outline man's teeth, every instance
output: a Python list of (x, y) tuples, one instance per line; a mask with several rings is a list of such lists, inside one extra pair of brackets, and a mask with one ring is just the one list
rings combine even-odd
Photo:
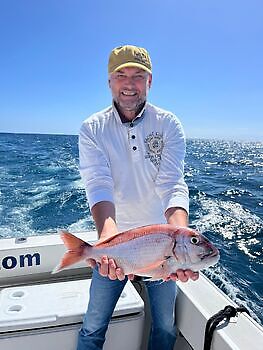
[(136, 95), (136, 92), (122, 91), (122, 94), (129, 96), (133, 96)]

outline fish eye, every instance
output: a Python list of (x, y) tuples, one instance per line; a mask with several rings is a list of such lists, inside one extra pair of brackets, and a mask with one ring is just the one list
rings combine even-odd
[(192, 244), (196, 245), (197, 244), (198, 244), (200, 240), (199, 239), (198, 237), (194, 236), (192, 236), (190, 240)]

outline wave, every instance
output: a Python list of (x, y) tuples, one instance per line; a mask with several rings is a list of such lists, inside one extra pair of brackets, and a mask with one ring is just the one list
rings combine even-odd
[[(208, 269), (202, 272), (210, 279), (234, 302), (239, 306), (244, 306), (248, 310), (251, 317), (255, 319), (259, 323), (263, 322), (257, 315), (261, 315), (263, 304), (262, 300), (259, 294), (254, 291), (253, 289), (251, 290), (250, 286), (246, 279), (240, 278), (239, 274), (232, 274), (234, 272), (221, 265), (216, 267)], [(235, 279), (239, 279), (239, 284), (238, 285), (234, 283)], [(248, 290), (250, 291), (248, 295)]]
[[(209, 238), (220, 249), (221, 257), (217, 266), (206, 271), (210, 278), (236, 302), (245, 304), (251, 311), (254, 318), (263, 322), (262, 310), (262, 286), (263, 274), (262, 267), (263, 225), (262, 208), (263, 204), (262, 187), (263, 142), (249, 142), (251, 143), (214, 140), (187, 140), (187, 152), (185, 170), (185, 177), (190, 190), (190, 223)], [(0, 237), (13, 237), (48, 234), (54, 233), (60, 228), (76, 232), (94, 229), (94, 225), (78, 170), (77, 136), (49, 135), (26, 135), (0, 134), (1, 179), (0, 198)]]

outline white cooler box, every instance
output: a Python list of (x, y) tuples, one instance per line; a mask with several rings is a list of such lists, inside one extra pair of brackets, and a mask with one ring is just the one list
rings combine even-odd
[[(13, 287), (2, 289), (0, 293), (0, 350), (75, 350), (76, 348), (78, 331), (81, 325), (83, 316), (87, 308), (88, 300), (88, 292), (90, 284), (90, 280), (81, 280), (77, 281), (73, 281), (17, 287)], [(144, 305), (143, 301), (129, 280), (126, 285), (116, 307), (106, 335), (104, 350), (139, 350), (141, 345), (144, 321)]]

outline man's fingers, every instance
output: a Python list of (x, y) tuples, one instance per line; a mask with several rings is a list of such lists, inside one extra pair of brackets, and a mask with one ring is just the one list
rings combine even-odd
[(116, 270), (116, 274), (117, 278), (121, 281), (125, 279), (125, 275), (122, 269), (121, 268), (117, 268)]
[[(125, 279), (125, 275), (122, 269), (117, 267), (116, 263), (115, 263), (114, 259), (108, 259), (108, 257), (107, 256), (103, 256), (101, 260), (101, 263), (98, 263), (99, 268), (99, 272), (102, 276), (107, 277), (112, 280), (114, 280), (118, 279), (121, 281)], [(190, 279), (194, 281), (198, 279), (199, 277), (199, 273), (188, 269), (186, 270), (178, 269), (175, 274), (174, 272), (164, 280), (167, 281), (171, 279), (171, 280), (176, 281), (186, 282)], [(90, 267), (94, 268), (96, 265), (96, 261), (93, 259), (86, 259), (87, 262)], [(129, 273), (128, 277), (129, 281), (134, 279), (134, 275)]]
[(109, 272), (109, 263), (108, 258), (107, 256), (103, 256), (101, 260), (101, 265), (99, 267), (99, 272), (102, 276), (107, 277)]
[[(107, 277), (112, 280), (116, 280), (117, 279), (121, 281), (125, 279), (125, 275), (122, 269), (117, 267), (116, 263), (115, 263), (114, 259), (108, 259), (108, 257), (107, 256), (103, 256), (101, 260), (101, 263), (98, 263), (99, 268), (99, 272), (102, 276)], [(173, 273), (164, 280), (167, 281), (171, 279), (171, 280), (176, 281), (186, 282), (190, 279), (194, 281), (198, 279), (199, 277), (199, 273), (188, 269), (186, 270), (179, 269), (174, 273)], [(92, 267), (94, 268), (96, 265), (96, 261), (93, 259), (87, 259), (87, 263)], [(130, 281), (134, 278), (134, 274), (131, 274), (127, 276)]]
[(173, 273), (165, 279), (165, 281), (169, 281), (170, 279), (174, 281), (174, 282), (178, 281), (178, 277), (176, 273)]
[(184, 271), (185, 275), (190, 279), (194, 280), (194, 281), (198, 279), (199, 277), (199, 273), (197, 272), (195, 272), (191, 270), (188, 269)]
[(109, 279), (114, 280), (117, 278), (116, 271), (117, 266), (116, 265), (115, 261), (113, 259), (109, 259), (109, 268), (108, 272), (109, 271), (108, 275)]
[[(101, 259), (101, 263), (98, 263), (98, 270), (101, 275), (105, 277), (107, 277), (111, 280), (115, 280), (117, 279), (121, 281), (125, 279), (125, 275), (122, 269), (117, 267), (116, 262), (115, 263), (114, 259), (108, 259), (108, 257), (107, 256), (103, 256)], [(130, 279), (133, 279), (135, 275), (131, 274), (127, 277)], [(87, 261), (91, 260), (90, 263), (93, 264), (92, 259), (87, 259)], [(96, 261), (95, 264), (96, 266)]]
[(133, 280), (135, 275), (133, 274), (129, 274), (128, 277), (129, 280)]
[(115, 259), (108, 259), (108, 257), (107, 256), (103, 256), (101, 260), (101, 264), (99, 264), (99, 272), (102, 276), (107, 277), (111, 280), (117, 280), (115, 279), (124, 280), (125, 278), (125, 276), (123, 270), (120, 268), (118, 268), (114, 260)]
[(117, 266), (114, 260), (113, 259), (109, 259), (109, 277), (112, 281), (113, 280), (117, 279), (121, 281), (125, 279), (125, 275), (122, 269), (117, 267)]
[(187, 274), (185, 274), (185, 271), (180, 269), (179, 268), (176, 272), (178, 279), (179, 280), (182, 282), (187, 282), (189, 278)]
[(188, 270), (177, 269), (176, 273), (171, 274), (170, 277), (173, 281), (177, 281), (178, 280), (182, 282), (186, 282), (190, 279), (192, 279), (194, 281), (198, 279), (199, 277), (199, 273), (188, 269)]
[(199, 277), (199, 272), (196, 272), (189, 270), (191, 273), (190, 272), (189, 276), (193, 281), (196, 281)]
[(96, 261), (93, 259), (86, 259), (87, 265), (91, 267), (91, 268), (95, 268), (96, 266)]

